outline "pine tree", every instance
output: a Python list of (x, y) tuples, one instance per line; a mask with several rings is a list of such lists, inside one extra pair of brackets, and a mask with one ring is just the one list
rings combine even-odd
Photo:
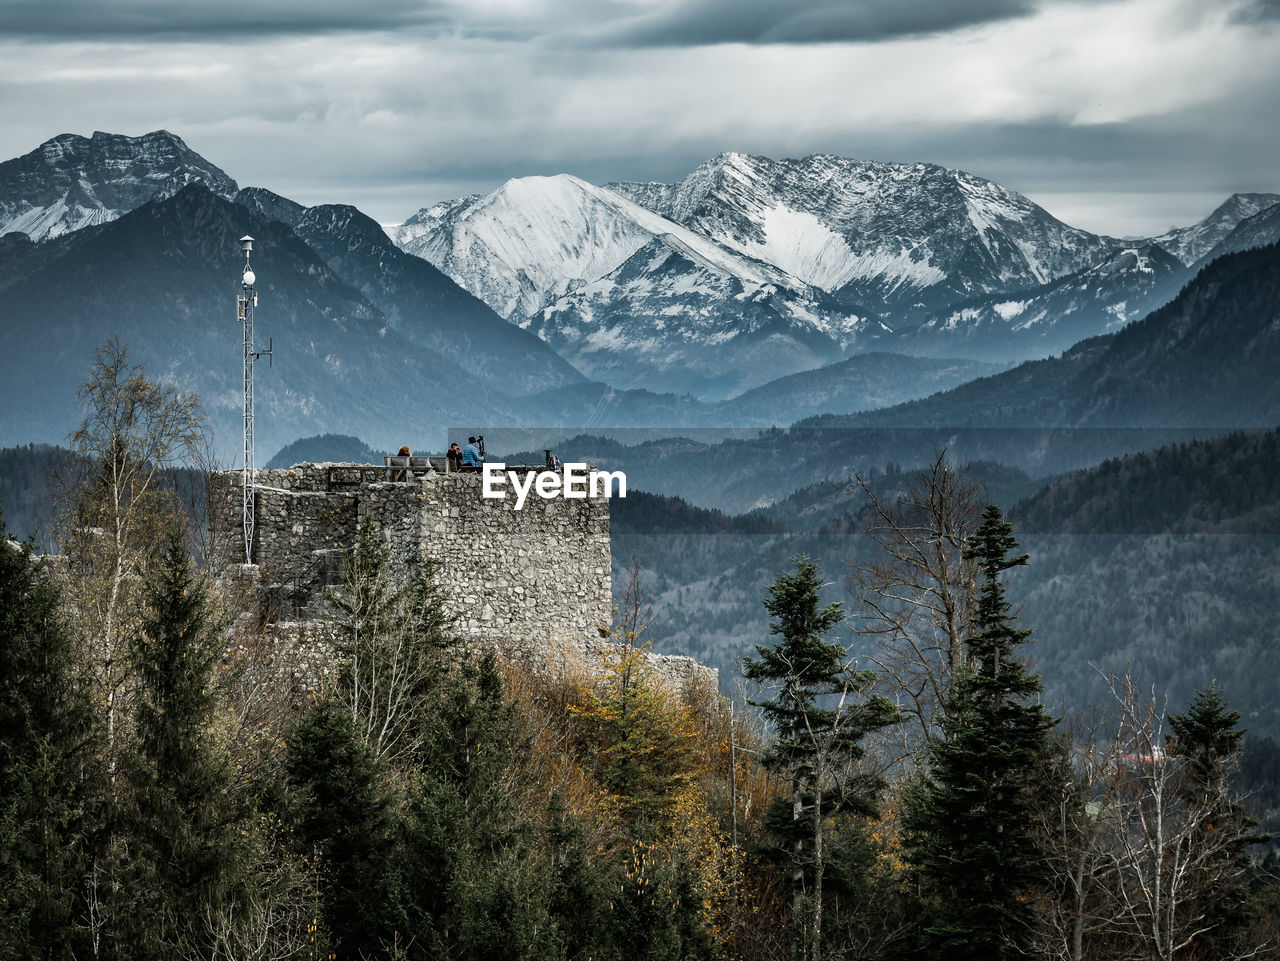
[(1249, 877), (1251, 862), (1247, 849), (1254, 844), (1265, 843), (1270, 837), (1257, 833), (1258, 821), (1232, 793), (1230, 781), (1237, 766), (1246, 731), (1238, 726), (1241, 712), (1228, 711), (1220, 690), (1212, 685), (1197, 691), (1187, 712), (1168, 717), (1173, 733), (1168, 745), (1168, 756), (1184, 759), (1180, 793), (1189, 810), (1197, 812), (1199, 830), (1187, 842), (1203, 850), (1198, 856), (1193, 855), (1200, 878), (1191, 886), (1194, 902), (1183, 911), (1206, 930), (1197, 940), (1203, 957), (1226, 958), (1247, 955), (1257, 946), (1243, 943), (1251, 924)]
[(324, 927), (332, 938), (337, 959), (358, 959), (374, 952), (406, 930), (398, 876), (393, 863), (393, 827), (390, 795), (382, 783), (383, 769), (370, 746), (360, 737), (348, 707), (334, 697), (323, 698), (304, 715), (290, 739), (286, 765), (294, 799), (290, 816), (301, 857), (319, 860)]
[(560, 937), (549, 910), (549, 879), (543, 871), (547, 863), (537, 856), (533, 820), (522, 807), (525, 785), (510, 772), (510, 756), (519, 749), (513, 738), (513, 708), (506, 702), (495, 653), (491, 648), (478, 655), (463, 655), (442, 684), (433, 718), (432, 747), (413, 771), (407, 799), (408, 812), (400, 845), (414, 920), (411, 930), (416, 942), (431, 956), (471, 961), (557, 958), (561, 956)]
[(605, 928), (614, 913), (609, 896), (617, 888), (608, 884), (606, 874), (593, 861), (586, 821), (568, 811), (561, 792), (556, 791), (552, 796), (547, 813), (548, 827), (543, 845), (548, 862), (545, 899), (549, 914), (555, 921), (566, 958), (609, 957)]
[(649, 665), (648, 648), (625, 647), (609, 659), (600, 685), (584, 689), (581, 703), (570, 707), (570, 712), (578, 719), (577, 736), (587, 753), (588, 761), (618, 810), (635, 823), (656, 820), (674, 800), (678, 791), (689, 784), (694, 774), (693, 740), (694, 734), (689, 712), (676, 696), (661, 686)]
[(937, 953), (950, 959), (982, 961), (1020, 956), (1031, 930), (1029, 894), (1036, 877), (1034, 784), (1048, 747), (1052, 721), (1035, 699), (1042, 687), (1018, 656), (1017, 649), (1030, 638), (1031, 630), (1016, 628), (1000, 577), (1006, 570), (1027, 563), (1027, 555), (1010, 555), (1019, 546), (998, 507), (989, 504), (967, 550), (980, 566), (980, 592), (967, 645), (968, 661), (947, 701), (940, 740), (930, 746), (928, 771), (909, 794), (904, 820), (906, 848), (935, 902), (928, 934)]
[(0, 516), (0, 879), (0, 957), (58, 959), (82, 955), (85, 945), (83, 884), (89, 858), (87, 838), (93, 750), (91, 709), (75, 678), (71, 639), (60, 615), (58, 594), (32, 556), (30, 544), (21, 547), (8, 540), (4, 522)]
[(1215, 799), (1225, 799), (1229, 789), (1228, 781), (1243, 745), (1245, 730), (1238, 727), (1242, 713), (1227, 711), (1225, 701), (1215, 685), (1197, 690), (1186, 713), (1168, 716), (1173, 733), (1169, 745), (1169, 753), (1186, 759), (1185, 773), (1191, 790)]
[(770, 632), (781, 636), (774, 647), (756, 646), (758, 657), (744, 660), (745, 677), (777, 686), (777, 697), (756, 703), (776, 729), (776, 741), (765, 764), (788, 775), (792, 787), (789, 813), (781, 804), (771, 811), (766, 824), (783, 841), (790, 860), (796, 930), (795, 955), (817, 961), (821, 954), (822, 889), (824, 870), (824, 830), (829, 819), (842, 810), (874, 815), (883, 780), (856, 769), (864, 753), (861, 742), (868, 734), (901, 720), (896, 708), (885, 697), (874, 695), (862, 699), (875, 680), (874, 672), (855, 669), (843, 644), (825, 639), (846, 617), (840, 603), (820, 607), (821, 570), (810, 558), (798, 556), (792, 571), (779, 574), (763, 603), (771, 617)]
[(230, 769), (211, 738), (216, 704), (212, 684), (219, 634), (210, 614), (206, 593), (178, 532), (173, 531), (161, 558), (144, 583), (144, 616), (131, 641), (132, 666), (138, 680), (136, 715), (137, 747), (124, 764), (130, 791), (121, 819), (121, 833), (116, 839), (123, 896), (115, 911), (119, 955), (137, 958), (164, 958), (203, 954), (209, 937), (205, 922), (210, 912), (222, 911), (237, 895), (240, 873), (236, 825), (241, 815), (234, 806)]

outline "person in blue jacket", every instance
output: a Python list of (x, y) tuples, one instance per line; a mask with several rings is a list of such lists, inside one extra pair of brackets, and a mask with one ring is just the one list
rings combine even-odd
[(468, 438), (468, 444), (463, 448), (462, 461), (462, 470), (467, 471), (479, 471), (483, 463), (483, 459), (480, 454), (477, 444), (477, 438), (473, 436)]

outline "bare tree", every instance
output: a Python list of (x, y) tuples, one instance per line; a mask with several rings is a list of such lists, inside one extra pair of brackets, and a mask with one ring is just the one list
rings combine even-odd
[(321, 883), (320, 873), (315, 866), (300, 862), (288, 853), (280, 838), (267, 837), (258, 839), (262, 845), (261, 856), (250, 868), (249, 880), (238, 898), (225, 898), (205, 904), (202, 933), (207, 943), (188, 955), (193, 961), (279, 961), (303, 957), (314, 932), (316, 907)]
[(421, 722), (423, 707), (447, 663), (440, 652), (456, 643), (447, 630), (453, 619), (444, 613), (441, 595), (434, 581), (434, 569), (427, 563), (411, 565), (402, 581), (390, 570), (389, 553), (372, 532), (363, 532), (348, 558), (341, 587), (326, 594), (332, 607), (331, 623), (341, 664), (338, 676), (338, 694), (349, 706), (356, 728), (379, 757), (394, 761), (420, 750), (430, 732)]
[(964, 638), (977, 585), (976, 563), (964, 555), (965, 544), (979, 523), (987, 498), (970, 476), (967, 464), (957, 464), (941, 449), (928, 466), (918, 471), (910, 487), (892, 504), (882, 500), (866, 477), (855, 475), (869, 502), (871, 519), (867, 532), (878, 550), (872, 560), (852, 566), (847, 586), (861, 608), (858, 632), (876, 641), (877, 652), (868, 658), (884, 673), (919, 736), (927, 739), (935, 735), (937, 714), (965, 657)]
[(638, 558), (633, 554), (629, 557), (625, 568), (626, 578), (622, 600), (615, 610), (615, 624), (610, 636), (617, 642), (631, 648), (645, 646), (643, 636), (655, 625), (656, 619), (651, 600), (644, 587)]
[(875, 681), (872, 672), (859, 670), (855, 661), (850, 658), (840, 667), (838, 692), (832, 691), (835, 701), (833, 706), (821, 710), (812, 704), (801, 704), (801, 717), (805, 741), (810, 749), (811, 767), (808, 783), (811, 799), (812, 887), (810, 897), (813, 908), (810, 929), (810, 958), (820, 961), (822, 941), (823, 889), (826, 861), (824, 845), (827, 824), (834, 811), (852, 810), (867, 816), (874, 812), (878, 796), (885, 783), (880, 773), (863, 763), (864, 752), (860, 742), (870, 733), (898, 722), (902, 718), (889, 701), (878, 695), (866, 696)]
[(180, 489), (180, 505), (189, 520), (188, 534), (189, 546), (194, 559), (206, 570), (214, 572), (225, 570), (232, 559), (234, 549), (242, 546), (241, 540), (234, 536), (237, 532), (211, 523), (211, 511), (217, 490), (214, 476), (226, 466), (217, 455), (211, 435), (207, 435), (190, 453), (189, 467)]
[(194, 462), (209, 436), (198, 398), (148, 379), (141, 367), (129, 365), (126, 348), (113, 338), (97, 350), (89, 379), (79, 390), (86, 409), (84, 420), (69, 439), (78, 464), (64, 483), (57, 531), (60, 547), (68, 559), (66, 587), (70, 619), (84, 646), (90, 681), (104, 710), (109, 770), (114, 771), (114, 758), (128, 674), (125, 668), (125, 631), (137, 603), (138, 578), (159, 550), (165, 533), (184, 522), (179, 500), (169, 482), (174, 468)]
[[(651, 649), (651, 644), (643, 638), (654, 625), (656, 620), (650, 598), (643, 586), (638, 558), (633, 553), (628, 559), (626, 567), (626, 578), (622, 602), (615, 607), (614, 616), (615, 623), (610, 633), (611, 639), (621, 647), (620, 672), (614, 680), (624, 694), (634, 685), (643, 681), (636, 670), (644, 665), (644, 658), (635, 656), (635, 652), (644, 653)], [(628, 700), (624, 695), (622, 703), (625, 711)]]
[(1252, 840), (1253, 821), (1242, 813), (1237, 799), (1202, 791), (1177, 743), (1170, 740), (1164, 699), (1142, 692), (1131, 674), (1108, 678), (1115, 711), (1077, 719), (1045, 766), (1042, 796), (1053, 800), (1041, 810), (1040, 840), (1046, 884), (1038, 899), (1035, 957), (1071, 960), (1144, 957), (1157, 961), (1198, 958), (1220, 961), (1257, 956), (1265, 946), (1258, 940), (1221, 938), (1219, 908), (1237, 887), (1248, 862), (1238, 854)]
[(1116, 744), (1104, 730), (1098, 713), (1072, 719), (1044, 763), (1040, 795), (1044, 803), (1038, 812), (1039, 847), (1045, 887), (1037, 899), (1035, 944), (1037, 956), (1065, 961), (1083, 961), (1094, 936), (1114, 930), (1114, 900), (1110, 894), (1117, 877), (1117, 866), (1110, 850), (1119, 763)]
[[(1135, 951), (1155, 961), (1176, 961), (1214, 930), (1213, 908), (1217, 893), (1236, 885), (1245, 867), (1239, 858), (1222, 856), (1252, 839), (1246, 824), (1221, 819), (1221, 800), (1196, 791), (1188, 781), (1188, 757), (1167, 750), (1167, 719), (1164, 699), (1140, 693), (1131, 675), (1109, 681), (1120, 716), (1113, 754), (1117, 767), (1105, 801), (1110, 832), (1107, 853), (1114, 876), (1112, 917), (1119, 932), (1132, 939)], [(1261, 949), (1252, 944), (1232, 956), (1253, 957)]]

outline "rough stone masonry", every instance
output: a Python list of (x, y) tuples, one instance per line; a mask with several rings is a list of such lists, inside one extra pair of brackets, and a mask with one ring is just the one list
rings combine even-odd
[[(225, 564), (224, 575), (237, 577), (267, 605), (286, 633), (325, 618), (324, 588), (340, 580), (343, 560), (363, 529), (381, 538), (390, 551), (393, 576), (402, 577), (411, 566), (434, 560), (449, 612), (457, 617), (456, 630), (474, 642), (495, 644), (507, 657), (520, 657), (542, 670), (593, 672), (614, 648), (605, 637), (613, 617), (608, 497), (529, 499), (518, 512), (510, 484), (503, 498), (481, 497), (481, 474), (437, 472), (388, 482), (385, 469), (353, 464), (298, 464), (288, 469), (256, 471), (254, 565)], [(242, 474), (237, 471), (214, 472), (210, 487), (211, 541), (242, 546)], [(675, 690), (694, 682), (715, 689), (718, 673), (687, 657), (652, 655), (656, 677)]]

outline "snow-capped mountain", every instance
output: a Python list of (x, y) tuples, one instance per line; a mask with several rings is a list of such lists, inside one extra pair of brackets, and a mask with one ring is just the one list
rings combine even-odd
[(488, 195), (462, 198), (422, 210), (390, 233), (404, 249), (427, 259), (503, 316), (536, 332), (584, 373), (624, 386), (686, 391), (709, 400), (860, 350), (883, 348), (895, 329), (913, 328), (939, 307), (1053, 282), (1103, 260), (1118, 242), (1067, 226), (1024, 197), (989, 181), (935, 165), (867, 163), (824, 155), (781, 161), (728, 152), (704, 164), (678, 184), (620, 183), (600, 188), (568, 175), (514, 179)]
[(837, 360), (866, 325), (867, 313), (843, 304), (773, 263), (732, 250), (615, 192), (567, 175), (513, 179), (488, 196), (474, 196), (424, 209), (391, 234), (404, 249), (428, 260), (512, 322), (532, 330), (584, 373), (621, 386), (687, 392), (711, 401), (789, 372)]
[(905, 338), (904, 346), (931, 355), (1012, 361), (1056, 354), (1084, 339), (1106, 333), (1147, 315), (1173, 298), (1194, 273), (1159, 245), (1149, 243), (1118, 249), (1101, 262), (1051, 284), (1013, 296), (992, 296), (943, 310)]
[(1070, 227), (1018, 193), (971, 174), (934, 165), (867, 162), (827, 155), (781, 160), (727, 152), (703, 164), (678, 185), (619, 183), (610, 188), (742, 255), (769, 262), (805, 282), (860, 305), (888, 304), (899, 320), (954, 301), (1048, 283), (1097, 262), (1119, 242)]
[(510, 180), (489, 195), (475, 195), (423, 209), (391, 233), (400, 246), (432, 263), (503, 316), (519, 324), (561, 296), (610, 273), (655, 237), (666, 235), (710, 268), (751, 285), (775, 284), (803, 289), (806, 285), (770, 264), (748, 260), (608, 189), (565, 174), (549, 177), (527, 177)]
[(0, 163), (0, 235), (17, 230), (38, 241), (52, 238), (87, 226), (108, 222), (153, 200), (171, 196), (188, 183), (196, 182), (227, 198), (236, 192), (237, 185), (227, 174), (191, 150), (179, 137), (161, 129), (138, 137), (96, 132), (89, 138), (67, 133), (47, 141), (26, 155)]
[(616, 269), (556, 300), (526, 324), (581, 371), (619, 386), (692, 393), (702, 399), (716, 400), (792, 372), (809, 369), (838, 359), (860, 334), (886, 334), (888, 330), (818, 292), (746, 279), (687, 246), (677, 234), (656, 235)]
[(1275, 205), (1280, 203), (1280, 194), (1262, 193), (1235, 193), (1203, 220), (1191, 226), (1173, 229), (1157, 237), (1151, 238), (1150, 242), (1158, 244), (1179, 259), (1184, 265), (1191, 266), (1203, 258), (1220, 243), (1243, 221)]
[(405, 249), (427, 258), (505, 317), (534, 331), (583, 372), (623, 386), (687, 391), (711, 401), (780, 375), (867, 349), (901, 349), (933, 356), (962, 356), (1007, 362), (1048, 355), (1141, 317), (1169, 300), (1193, 273), (1187, 269), (1243, 222), (1280, 199), (1270, 194), (1237, 194), (1198, 224), (1147, 241), (1125, 242), (1070, 227), (1016, 191), (965, 172), (935, 165), (867, 162), (827, 155), (781, 160), (724, 152), (674, 184), (618, 182), (600, 188), (568, 176), (512, 180), (492, 194), (443, 203), (421, 212), (392, 234)]
[(1199, 269), (1214, 259), (1224, 255), (1268, 245), (1280, 241), (1280, 203), (1276, 203), (1243, 220), (1219, 243), (1193, 265), (1193, 269)]

